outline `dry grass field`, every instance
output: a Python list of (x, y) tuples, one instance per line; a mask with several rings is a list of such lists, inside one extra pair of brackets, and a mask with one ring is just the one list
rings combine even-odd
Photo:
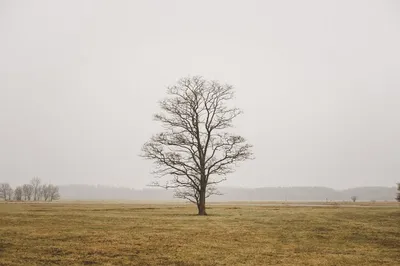
[(167, 205), (116, 203), (70, 203), (0, 203), (0, 265), (197, 265), (400, 265), (400, 207), (394, 203), (376, 207), (369, 204), (351, 207), (337, 206), (288, 206), (283, 204), (274, 206), (221, 205), (213, 205), (208, 209), (209, 217), (197, 217), (194, 206), (181, 204)]

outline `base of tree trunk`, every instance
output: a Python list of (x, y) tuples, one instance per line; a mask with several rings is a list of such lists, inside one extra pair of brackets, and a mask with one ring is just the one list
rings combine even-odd
[(206, 211), (205, 204), (199, 204), (197, 205), (198, 209), (198, 214), (199, 216), (203, 216), (207, 215)]

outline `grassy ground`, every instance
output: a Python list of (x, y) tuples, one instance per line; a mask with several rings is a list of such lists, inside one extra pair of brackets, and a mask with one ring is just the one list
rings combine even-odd
[(336, 206), (309, 207), (305, 206), (277, 206), (213, 205), (208, 211), (209, 217), (196, 217), (194, 206), (176, 205), (161, 205), (117, 204), (71, 203), (35, 204), (31, 203), (19, 204), (14, 203), (0, 204), (0, 265), (49, 265), (53, 264), (72, 265), (94, 264), (105, 265), (351, 265), (399, 265), (400, 237), (400, 206), (361, 206), (352, 208)]

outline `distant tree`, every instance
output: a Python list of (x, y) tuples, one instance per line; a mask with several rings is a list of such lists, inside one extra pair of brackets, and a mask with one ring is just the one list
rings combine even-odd
[(351, 199), (353, 202), (357, 202), (355, 201), (359, 198), (356, 196), (352, 196)]
[(33, 200), (35, 201), (39, 200), (39, 198), (41, 191), (40, 193), (41, 187), (41, 182), (40, 178), (36, 177), (35, 177), (30, 181), (32, 182), (30, 182), (33, 188)]
[(1, 183), (0, 186), (0, 198), (2, 198), (6, 201), (8, 199), (9, 195), (12, 190), (11, 185), (10, 187), (9, 183)]
[(49, 201), (58, 200), (60, 199), (59, 188), (58, 186), (53, 186), (55, 185), (49, 184), (47, 188), (49, 192), (49, 198), (48, 196)]
[(15, 188), (14, 195), (14, 199), (17, 201), (21, 201), (22, 199), (23, 194), (23, 190), (21, 186), (19, 186)]
[(34, 188), (33, 187), (31, 184), (24, 184), (22, 187), (24, 200), (26, 200), (30, 201), (32, 198)]
[(233, 87), (229, 85), (223, 85), (216, 81), (208, 81), (201, 77), (190, 77), (179, 80), (177, 84), (167, 89), (167, 98), (160, 102), (162, 112), (155, 115), (154, 119), (163, 125), (164, 131), (152, 137), (142, 148), (142, 157), (154, 161), (157, 169), (153, 172), (159, 178), (171, 175), (172, 179), (162, 184), (157, 181), (152, 184), (156, 186), (175, 189), (175, 197), (186, 199), (197, 205), (199, 215), (206, 215), (206, 198), (214, 194), (220, 194), (215, 186), (226, 179), (227, 174), (232, 173), (237, 164), (252, 157), (251, 147), (243, 137), (231, 133), (227, 130), (232, 127), (233, 120), (242, 113), (240, 109), (231, 106), (230, 102), (234, 97)]
[(1, 198), (5, 200), (6, 200), (6, 194), (7, 196), (6, 189), (6, 183), (0, 183), (0, 198)]
[(13, 198), (14, 191), (11, 186), (9, 186), (6, 192), (6, 196), (9, 201), (11, 201)]
[(47, 201), (50, 197), (50, 186), (52, 185), (43, 185), (41, 191), (42, 189), (42, 193), (43, 195), (44, 201)]
[(398, 189), (398, 191), (396, 199), (399, 203), (400, 201), (400, 183), (396, 184), (398, 185), (397, 191)]
[(37, 199), (39, 201), (43, 199), (44, 199), (44, 195), (45, 191), (47, 188), (48, 187), (44, 184), (45, 185), (40, 185), (38, 189), (38, 193), (36, 194), (38, 194)]

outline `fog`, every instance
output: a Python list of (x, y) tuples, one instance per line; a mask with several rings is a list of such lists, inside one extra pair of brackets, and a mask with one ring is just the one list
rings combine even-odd
[(247, 187), (282, 186), (325, 186), (338, 189), (360, 186), (393, 186), (400, 178), (400, 3), (395, 1), (160, 1), (22, 1), (2, 0), (0, 6), (0, 181), (15, 185), (27, 182), (34, 176), (55, 184), (95, 184), (143, 188), (152, 181), (152, 163), (139, 157), (141, 145), (160, 129), (151, 116), (159, 110), (156, 102), (165, 96), (166, 86), (172, 85), (181, 77), (199, 75), (233, 85), (236, 90), (235, 104), (245, 112), (235, 123), (235, 130), (253, 144), (256, 159), (245, 163), (225, 181), (224, 186)]

